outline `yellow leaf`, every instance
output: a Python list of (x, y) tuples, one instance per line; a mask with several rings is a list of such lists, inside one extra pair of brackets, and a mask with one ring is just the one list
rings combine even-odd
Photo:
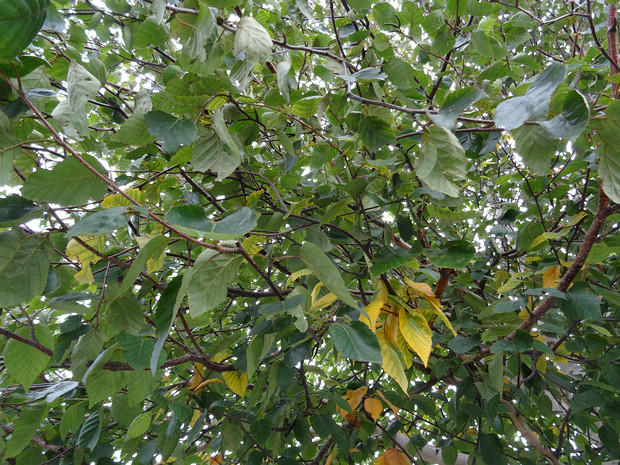
[(192, 428), (196, 422), (200, 417), (202, 413), (200, 409), (194, 409), (192, 417), (189, 424), (189, 427)]
[(419, 293), (428, 296), (435, 296), (434, 292), (429, 285), (425, 283), (415, 282), (405, 276), (404, 281), (410, 288)]
[(427, 365), (432, 346), (432, 332), (426, 320), (421, 315), (408, 313), (403, 307), (399, 312), (399, 325), (401, 333), (411, 349), (415, 351), (421, 359), (425, 367)]
[(391, 344), (398, 347), (399, 317), (393, 313), (389, 313), (385, 321), (384, 328), (384, 332), (386, 337)]
[(190, 378), (188, 382), (187, 386), (190, 391), (196, 389), (200, 384), (203, 380), (204, 366), (197, 362), (194, 366), (194, 372)]
[(364, 409), (368, 412), (376, 423), (377, 420), (383, 410), (383, 406), (380, 400), (372, 398), (367, 398), (364, 402)]
[(411, 463), (405, 454), (399, 451), (394, 448), (388, 448), (384, 454), (385, 462), (384, 460), (384, 465), (411, 465)]
[[(113, 194), (115, 195), (110, 195), (104, 198), (101, 204), (103, 208), (109, 208), (121, 206), (133, 206), (134, 204), (130, 202), (127, 198), (120, 194)], [(125, 193), (138, 202), (141, 203), (143, 202), (143, 194), (141, 190), (136, 188), (126, 189)]]
[(376, 332), (376, 322), (383, 306), (388, 301), (387, 296), (388, 294), (384, 284), (380, 282), (376, 295), (370, 303), (365, 307), (360, 315), (359, 319), (367, 325), (374, 332)]
[[(66, 254), (70, 260), (78, 260), (82, 269), (75, 274), (74, 276), (76, 280), (82, 283), (90, 283), (94, 282), (94, 278), (90, 265), (102, 259), (96, 254), (78, 242), (74, 238), (67, 243)], [(95, 236), (84, 236), (80, 237), (80, 240), (96, 251), (103, 252), (105, 248), (105, 236), (101, 235)]]
[(195, 393), (199, 392), (200, 390), (209, 384), (216, 383), (223, 384), (225, 383), (221, 380), (216, 378), (211, 378), (213, 379), (209, 379), (202, 382), (197, 386), (194, 392)]
[(387, 400), (381, 391), (377, 390), (376, 392), (381, 398), (388, 406), (399, 420), (400, 420), (399, 413), (400, 409)]
[(398, 383), (402, 390), (406, 393), (408, 389), (408, 380), (405, 373), (403, 363), (401, 359), (399, 351), (390, 343), (381, 330), (376, 333), (381, 349), (383, 360), (382, 367), (388, 375)]
[(374, 465), (386, 465), (385, 461), (384, 456), (379, 456), (375, 461)]
[(209, 457), (209, 464), (212, 465), (219, 465), (223, 463), (222, 455), (220, 454), (215, 455), (217, 456)]
[(315, 311), (327, 307), (336, 301), (339, 298), (330, 292), (322, 297), (316, 301), (313, 300), (312, 307), (311, 305), (310, 312)]
[(243, 398), (247, 387), (247, 372), (243, 372), (240, 377), (236, 371), (230, 371), (228, 372), (223, 372), (222, 375), (227, 386), (235, 393)]
[(547, 269), (543, 274), (543, 288), (555, 288), (557, 280), (558, 280), (560, 272), (560, 267), (556, 265), (557, 266), (552, 266)]
[[(365, 385), (355, 390), (348, 390), (346, 394), (343, 398), (347, 401), (352, 411), (356, 409), (360, 403), (363, 397), (366, 393), (368, 388)], [(341, 416), (351, 422), (355, 420), (355, 415), (350, 413), (343, 409), (339, 408), (339, 412)]]
[(331, 465), (331, 464), (333, 460), (334, 452), (334, 448), (332, 448), (332, 449), (326, 460), (325, 465)]

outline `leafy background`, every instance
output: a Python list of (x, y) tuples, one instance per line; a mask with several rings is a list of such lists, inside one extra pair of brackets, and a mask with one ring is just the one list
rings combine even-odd
[(620, 168), (616, 2), (434, 0), (421, 2), (326, 1), (94, 0), (7, 0), (0, 13), (0, 258), (0, 455), (9, 464), (157, 463), (398, 464), (615, 463), (620, 457), (619, 240)]

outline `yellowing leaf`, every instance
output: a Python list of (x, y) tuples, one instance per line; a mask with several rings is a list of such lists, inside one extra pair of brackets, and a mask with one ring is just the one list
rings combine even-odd
[(560, 267), (556, 265), (557, 266), (552, 266), (547, 269), (543, 274), (543, 288), (555, 288), (557, 280), (558, 280), (560, 272)]
[(577, 224), (584, 218), (587, 216), (587, 212), (581, 211), (571, 217), (569, 221), (561, 225), (564, 228), (571, 227)]
[[(164, 261), (166, 257), (166, 244), (162, 244), (161, 251), (159, 254), (153, 255), (147, 259), (147, 272), (152, 273), (161, 270), (163, 267)], [(140, 236), (136, 237), (136, 241), (141, 248), (145, 246), (148, 242), (159, 235), (151, 235), (147, 236)]]
[[(82, 269), (74, 275), (75, 279), (79, 282), (86, 283), (90, 283), (94, 282), (94, 277), (91, 268), (91, 264), (98, 262), (101, 258), (92, 251), (85, 247), (75, 239), (71, 239), (67, 245), (66, 250), (66, 254), (69, 259), (78, 260)], [(102, 253), (105, 248), (105, 237), (101, 235), (95, 236), (83, 236), (79, 239), (91, 248)]]
[(386, 465), (385, 459), (384, 456), (379, 456), (375, 461), (374, 465)]
[(364, 402), (364, 408), (368, 414), (370, 414), (374, 421), (376, 422), (383, 410), (383, 406), (380, 400), (372, 398), (367, 398)]
[(379, 315), (383, 306), (387, 301), (387, 296), (388, 294), (384, 284), (380, 282), (377, 293), (373, 300), (363, 309), (365, 311), (360, 314), (359, 319), (367, 325), (374, 332), (376, 332), (376, 322)]
[(287, 286), (301, 277), (306, 276), (312, 274), (312, 271), (309, 269), (302, 269), (292, 273), (288, 278), (287, 281)]
[(263, 188), (245, 197), (247, 207), (252, 208), (257, 205), (261, 195), (265, 192)]
[(411, 465), (411, 463), (405, 454), (401, 452), (394, 448), (388, 448), (384, 454), (384, 465)]
[(555, 239), (560, 238), (569, 233), (570, 229), (564, 229), (558, 232), (545, 232), (535, 238), (530, 246), (530, 250), (531, 249), (544, 242), (550, 239)]
[(510, 277), (509, 273), (507, 271), (503, 270), (499, 270), (495, 273), (494, 280), (495, 282), (498, 287), (500, 286), (507, 281)]
[(430, 296), (425, 295), (424, 297), (430, 304), (431, 309), (433, 313), (439, 317), (445, 325), (453, 334), (456, 337), (457, 334), (452, 325), (450, 321), (442, 309), (442, 306), (439, 299), (437, 299), (434, 295)]
[(498, 288), (497, 292), (501, 294), (509, 291), (519, 286), (522, 282), (519, 280), (515, 279), (511, 279)]
[(536, 367), (538, 371), (542, 373), (546, 373), (547, 363), (547, 362), (546, 358), (542, 357), (539, 357), (536, 363)]
[(388, 375), (398, 383), (402, 390), (406, 393), (408, 389), (408, 380), (405, 373), (403, 364), (399, 352), (386, 338), (383, 332), (379, 331), (376, 333), (380, 346), (383, 359), (382, 367)]
[[(133, 206), (134, 204), (130, 202), (127, 198), (120, 194), (113, 194), (115, 195), (110, 195), (104, 198), (101, 204), (103, 208), (109, 208), (121, 206)], [(138, 202), (141, 203), (143, 202), (143, 192), (139, 189), (136, 188), (126, 189), (125, 193)]]
[(251, 255), (256, 255), (262, 248), (262, 244), (263, 240), (260, 236), (252, 235), (246, 239), (242, 243), (242, 245), (247, 252)]
[(222, 375), (227, 386), (235, 393), (243, 398), (247, 387), (247, 372), (243, 372), (240, 377), (236, 371), (231, 371), (229, 372), (223, 372)]
[(403, 362), (405, 369), (411, 368), (413, 360), (413, 355), (400, 331), (398, 337), (398, 342), (397, 346), (402, 356)]
[(421, 359), (425, 366), (427, 365), (432, 346), (432, 332), (426, 320), (420, 314), (412, 314), (401, 308), (399, 312), (399, 325), (401, 333), (411, 349), (415, 351)]

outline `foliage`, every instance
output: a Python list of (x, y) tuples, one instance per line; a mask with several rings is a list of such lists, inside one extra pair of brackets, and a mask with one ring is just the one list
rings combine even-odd
[(150, 463), (405, 464), (606, 463), (620, 458), (620, 295), (619, 291), (620, 111), (615, 2), (436, 0), (432, 1), (284, 0), (259, 3), (235, 0), (10, 0), (0, 10), (0, 229), (0, 452), (3, 462), (14, 464)]

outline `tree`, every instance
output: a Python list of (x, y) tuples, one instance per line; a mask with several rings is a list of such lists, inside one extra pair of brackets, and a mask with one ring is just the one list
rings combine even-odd
[(620, 148), (620, 118), (616, 2), (439, 0), (435, 1), (308, 0), (255, 3), (237, 0), (5, 0), (0, 15), (0, 232), (0, 455), (7, 464), (165, 463), (394, 464), (616, 463), (620, 456), (620, 292)]

